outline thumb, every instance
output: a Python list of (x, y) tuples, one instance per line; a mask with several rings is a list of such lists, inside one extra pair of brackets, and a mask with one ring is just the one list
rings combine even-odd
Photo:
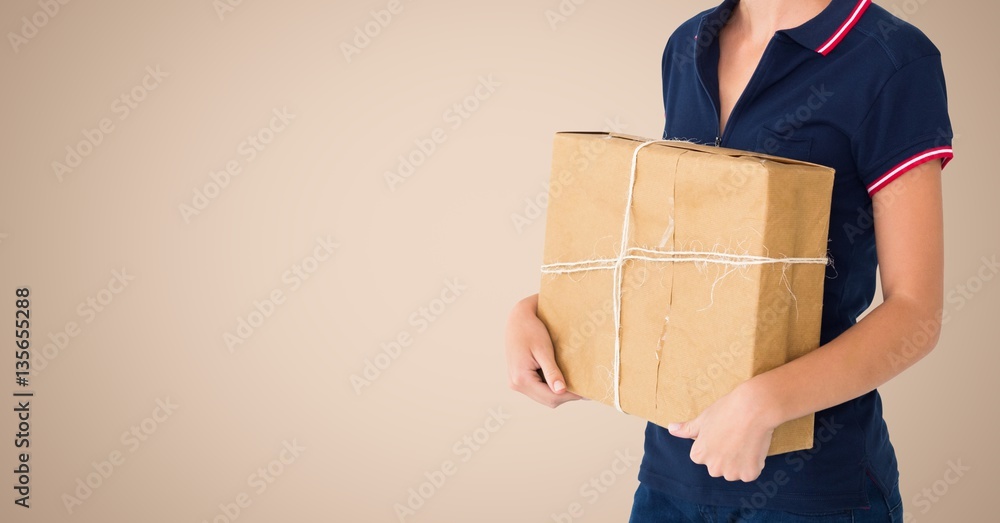
[(549, 387), (554, 393), (558, 394), (562, 393), (566, 390), (565, 379), (562, 373), (556, 363), (554, 355), (554, 351), (550, 344), (536, 350), (533, 355), (541, 370), (545, 380)]
[(699, 427), (698, 420), (701, 418), (697, 418), (688, 422), (678, 423), (671, 423), (666, 428), (673, 436), (681, 438), (693, 439), (697, 438), (699, 431)]

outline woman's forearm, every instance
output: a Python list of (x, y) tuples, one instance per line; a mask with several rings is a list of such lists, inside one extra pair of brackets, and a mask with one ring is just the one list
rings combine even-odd
[[(759, 375), (741, 385), (742, 391), (754, 397), (760, 406), (760, 414), (768, 417), (767, 423), (772, 426), (842, 403), (862, 395), (885, 383), (928, 354), (937, 343), (941, 324), (941, 308), (933, 309), (917, 300), (905, 297), (890, 297), (867, 316), (840, 336), (812, 352), (786, 364)], [(936, 306), (939, 300), (929, 300)]]

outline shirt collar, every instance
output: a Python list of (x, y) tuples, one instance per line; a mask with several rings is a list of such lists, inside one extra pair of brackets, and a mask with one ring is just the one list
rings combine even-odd
[[(814, 18), (797, 27), (780, 31), (801, 45), (821, 55), (828, 55), (849, 33), (871, 4), (873, 0), (832, 0), (830, 4)], [(705, 15), (702, 21), (700, 37), (716, 38), (720, 29), (729, 19), (734, 11), (739, 0), (727, 0)]]

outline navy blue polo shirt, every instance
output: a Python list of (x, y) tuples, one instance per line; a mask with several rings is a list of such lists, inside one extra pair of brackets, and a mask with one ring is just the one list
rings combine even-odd
[[(829, 257), (824, 295), (821, 343), (827, 343), (852, 326), (874, 298), (877, 260), (874, 235), (872, 194), (892, 189), (892, 182), (912, 167), (931, 160), (945, 163), (953, 157), (945, 84), (939, 51), (923, 33), (867, 0), (835, 0), (818, 16), (798, 27), (774, 34), (757, 69), (733, 111), (723, 134), (719, 132), (718, 33), (736, 7), (737, 0), (728, 1), (687, 21), (670, 37), (661, 62), (666, 122), (663, 137), (766, 153), (830, 166), (836, 169), (829, 236)], [(879, 393), (875, 391), (817, 414), (814, 447), (810, 450), (768, 457), (760, 478), (751, 484), (710, 477), (705, 466), (694, 464), (689, 457), (692, 441), (673, 437), (664, 429), (650, 422), (646, 430), (645, 452), (638, 479), (648, 486), (694, 503), (804, 512), (866, 507), (864, 483), (870, 476), (884, 492), (898, 483), (897, 461), (883, 417)], [(905, 190), (895, 197), (906, 198)]]

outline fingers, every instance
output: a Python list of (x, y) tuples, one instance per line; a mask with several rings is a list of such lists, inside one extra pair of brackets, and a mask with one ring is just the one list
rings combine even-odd
[(670, 434), (676, 437), (691, 439), (697, 438), (698, 434), (698, 417), (694, 420), (683, 423), (671, 423), (666, 427)]
[(690, 458), (694, 463), (706, 466), (709, 476), (717, 478), (721, 477), (731, 482), (739, 481), (744, 482), (751, 482), (758, 479), (764, 467), (763, 459), (752, 464), (747, 460), (747, 456), (741, 453), (726, 457), (721, 457), (707, 450), (704, 440), (695, 440), (691, 447)]
[(532, 354), (552, 392), (559, 394), (566, 390), (565, 379), (555, 360), (553, 347), (550, 340), (547, 338), (540, 341), (540, 346), (534, 349)]
[(536, 308), (537, 296), (531, 296), (519, 302), (509, 316), (506, 334), (508, 369), (511, 388), (544, 405), (555, 407), (563, 403), (582, 398), (566, 390), (566, 380), (556, 363), (550, 335), (545, 325), (538, 319)]
[(531, 353), (534, 371), (534, 379), (527, 380), (535, 395), (540, 398), (534, 398), (546, 405), (557, 406), (568, 401), (581, 399), (581, 397), (567, 390), (565, 378), (555, 361), (554, 352), (550, 339), (546, 335)]
[(548, 407), (553, 408), (569, 401), (580, 399), (578, 395), (565, 391), (561, 393), (553, 393), (548, 384), (546, 384), (536, 371), (531, 371), (519, 375), (517, 378), (512, 380), (511, 387), (515, 390), (524, 394), (533, 400)]
[(761, 471), (752, 469), (738, 470), (734, 468), (728, 469), (722, 466), (712, 464), (706, 466), (711, 477), (722, 477), (728, 481), (733, 482), (737, 481), (746, 482), (752, 482), (759, 478)]
[[(537, 402), (550, 407), (554, 407), (581, 397), (566, 390), (565, 385), (560, 388), (560, 392), (555, 392), (547, 380), (547, 377), (543, 377), (544, 371), (532, 352), (528, 350), (522, 350), (512, 355), (511, 359), (508, 363), (509, 367), (511, 388), (526, 395)], [(558, 378), (562, 380), (562, 375), (556, 367)]]

